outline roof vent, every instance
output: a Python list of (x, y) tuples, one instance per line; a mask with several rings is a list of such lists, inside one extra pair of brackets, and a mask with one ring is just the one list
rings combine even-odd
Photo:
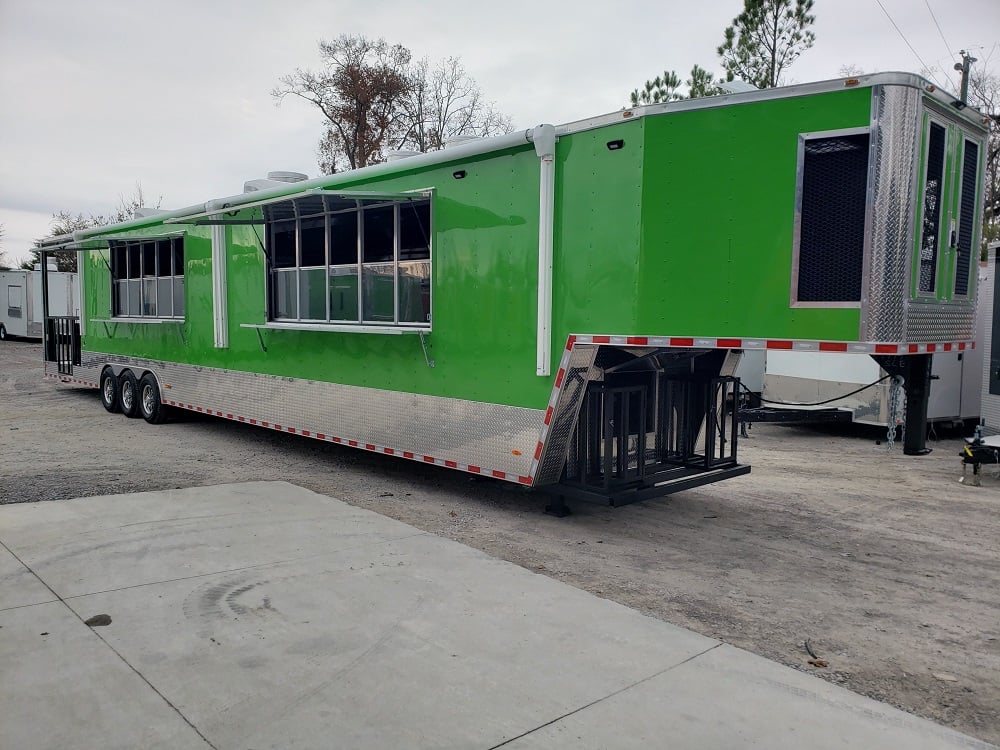
[(134, 218), (137, 219), (155, 216), (166, 213), (168, 212), (163, 209), (152, 207), (137, 207), (134, 211)]
[(463, 145), (475, 140), (479, 140), (481, 138), (477, 135), (465, 134), (463, 135), (455, 135), (448, 138), (443, 141), (443, 148), (448, 149)]
[(724, 93), (731, 94), (745, 93), (758, 90), (757, 87), (743, 80), (736, 79), (734, 80), (725, 82), (718, 84), (720, 89), (722, 89)]
[(419, 155), (419, 151), (404, 149), (398, 149), (396, 150), (390, 150), (385, 152), (386, 158), (388, 162), (393, 162)]
[(283, 186), (285, 183), (274, 180), (260, 178), (258, 179), (249, 180), (244, 183), (243, 192), (246, 193), (261, 191)]
[(304, 181), (308, 179), (308, 175), (303, 173), (288, 171), (272, 171), (267, 173), (267, 179), (273, 181), (285, 183), (292, 183)]

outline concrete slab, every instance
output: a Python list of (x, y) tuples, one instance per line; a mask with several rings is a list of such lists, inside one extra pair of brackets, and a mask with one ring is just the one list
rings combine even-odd
[(324, 747), (333, 733), (343, 747), (490, 747), (565, 712), (711, 648), (717, 642), (665, 624), (446, 540), (425, 535), (371, 548), (353, 548), (316, 559), (145, 587), (75, 598), (68, 603), (83, 616), (107, 612), (115, 622), (101, 633), (219, 747), (237, 747), (250, 739), (264, 747)]
[(367, 545), (424, 532), (402, 524), (387, 525), (382, 517), (283, 482), (259, 482), (180, 490), (85, 498), (55, 506), (40, 504), (4, 506), (3, 538), (9, 542), (12, 551), (64, 598), (79, 595), (320, 555), (338, 548)]
[(4, 547), (0, 547), (0, 611), (11, 608), (36, 604), (46, 602), (55, 601), (56, 597), (52, 593), (32, 572), (18, 561), (15, 556)]
[(61, 603), (48, 603), (0, 612), (0, 708), (0, 748), (62, 749), (67, 748), (92, 748), (132, 750), (136, 748), (207, 748), (206, 743), (184, 719), (150, 688), (148, 684)]
[[(56, 640), (72, 681), (82, 684), (109, 659), (130, 672), (131, 704), (97, 703), (64, 688), (64, 667), (38, 658), (36, 671), (28, 661), (0, 685), (0, 706), (14, 700), (32, 704), (34, 712), (0, 724), (0, 747), (17, 747), (30, 730), (34, 747), (57, 747), (87, 717), (105, 746), (129, 746), (132, 722), (149, 713), (152, 727), (170, 712), (195, 728), (215, 748), (276, 747), (651, 747), (676, 738), (678, 746), (859, 747), (980, 747), (989, 746), (796, 672), (397, 522), (284, 483), (251, 483), (144, 495), (91, 498), (24, 508), (0, 507), (0, 539), (39, 574), (66, 602), (18, 608), (0, 615), (24, 619), (30, 611), (61, 607), (65, 621)], [(11, 654), (40, 636), (21, 626), (2, 634)], [(107, 613), (112, 625), (91, 631), (79, 619)]]
[(992, 748), (993, 746), (845, 690), (840, 687), (734, 647), (723, 644), (694, 659), (560, 719), (504, 746), (510, 750), (529, 750), (533, 748), (613, 748), (624, 750), (655, 747), (716, 748), (746, 747), (796, 750), (800, 748), (906, 748), (910, 750), (939, 750), (943, 748)]

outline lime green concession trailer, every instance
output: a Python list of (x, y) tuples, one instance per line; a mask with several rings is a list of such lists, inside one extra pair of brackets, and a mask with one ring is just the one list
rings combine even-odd
[(158, 422), (169, 408), (190, 410), (285, 432), (615, 504), (747, 473), (736, 457), (737, 360), (742, 349), (867, 352), (905, 373), (917, 410), (931, 353), (971, 348), (985, 130), (982, 117), (917, 75), (890, 73), (633, 108), (560, 126), (546, 125), (320, 178), (280, 172), (246, 183), (242, 193), (177, 210), (140, 212), (134, 220), (48, 241), (43, 250), (78, 250), (85, 302), (79, 318), (51, 317), (46, 331), (45, 376), (100, 388), (105, 407)]

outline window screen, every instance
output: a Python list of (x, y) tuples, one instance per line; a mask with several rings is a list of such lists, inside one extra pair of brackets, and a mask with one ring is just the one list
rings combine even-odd
[(972, 264), (973, 244), (975, 233), (975, 216), (979, 155), (978, 145), (966, 139), (963, 156), (961, 184), (961, 201), (959, 209), (959, 221), (957, 243), (957, 259), (954, 292), (955, 296), (967, 296), (969, 292), (970, 272)]
[(799, 232), (797, 302), (860, 302), (862, 290), (868, 165), (869, 159), (869, 133), (809, 139), (804, 140)]

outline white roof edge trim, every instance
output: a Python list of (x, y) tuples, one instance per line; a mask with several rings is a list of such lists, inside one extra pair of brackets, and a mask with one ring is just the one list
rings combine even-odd
[[(615, 112), (584, 119), (561, 125), (556, 128), (557, 135), (565, 135), (594, 129), (611, 124), (626, 122), (656, 115), (778, 99), (887, 85), (905, 86), (918, 89), (939, 102), (950, 107), (957, 98), (926, 79), (916, 74), (900, 72), (886, 72), (855, 76), (859, 83), (849, 86), (845, 85), (849, 77), (739, 93), (721, 95), (627, 108)], [(982, 116), (971, 106), (960, 110), (954, 109), (955, 114), (980, 128), (986, 128), (978, 119)]]
[(308, 197), (329, 195), (346, 199), (395, 201), (420, 199), (430, 196), (430, 190), (421, 190), (405, 192), (385, 193), (369, 191), (341, 191), (318, 188), (312, 188), (307, 190), (235, 205), (218, 204), (214, 201), (210, 201), (212, 208), (196, 214), (165, 220), (163, 224), (185, 224), (199, 219), (231, 212), (240, 211)]
[(185, 232), (181, 230), (169, 232), (162, 232), (144, 235), (140, 234), (117, 234), (109, 233), (87, 237), (84, 241), (88, 242), (99, 241), (113, 242), (118, 241), (130, 241), (171, 239), (184, 236)]
[(185, 210), (173, 211), (158, 218), (162, 220), (190, 218), (195, 214), (212, 211), (219, 212), (215, 207), (227, 203), (227, 210), (240, 210), (249, 203), (274, 198), (285, 198), (315, 189), (335, 190), (337, 185), (348, 182), (353, 183), (384, 175), (394, 174), (422, 167), (458, 161), (483, 154), (532, 144), (531, 129), (518, 131), (502, 136), (479, 139), (466, 144), (423, 154), (394, 162), (387, 162), (332, 175), (326, 175), (268, 190), (244, 193), (212, 200)]

